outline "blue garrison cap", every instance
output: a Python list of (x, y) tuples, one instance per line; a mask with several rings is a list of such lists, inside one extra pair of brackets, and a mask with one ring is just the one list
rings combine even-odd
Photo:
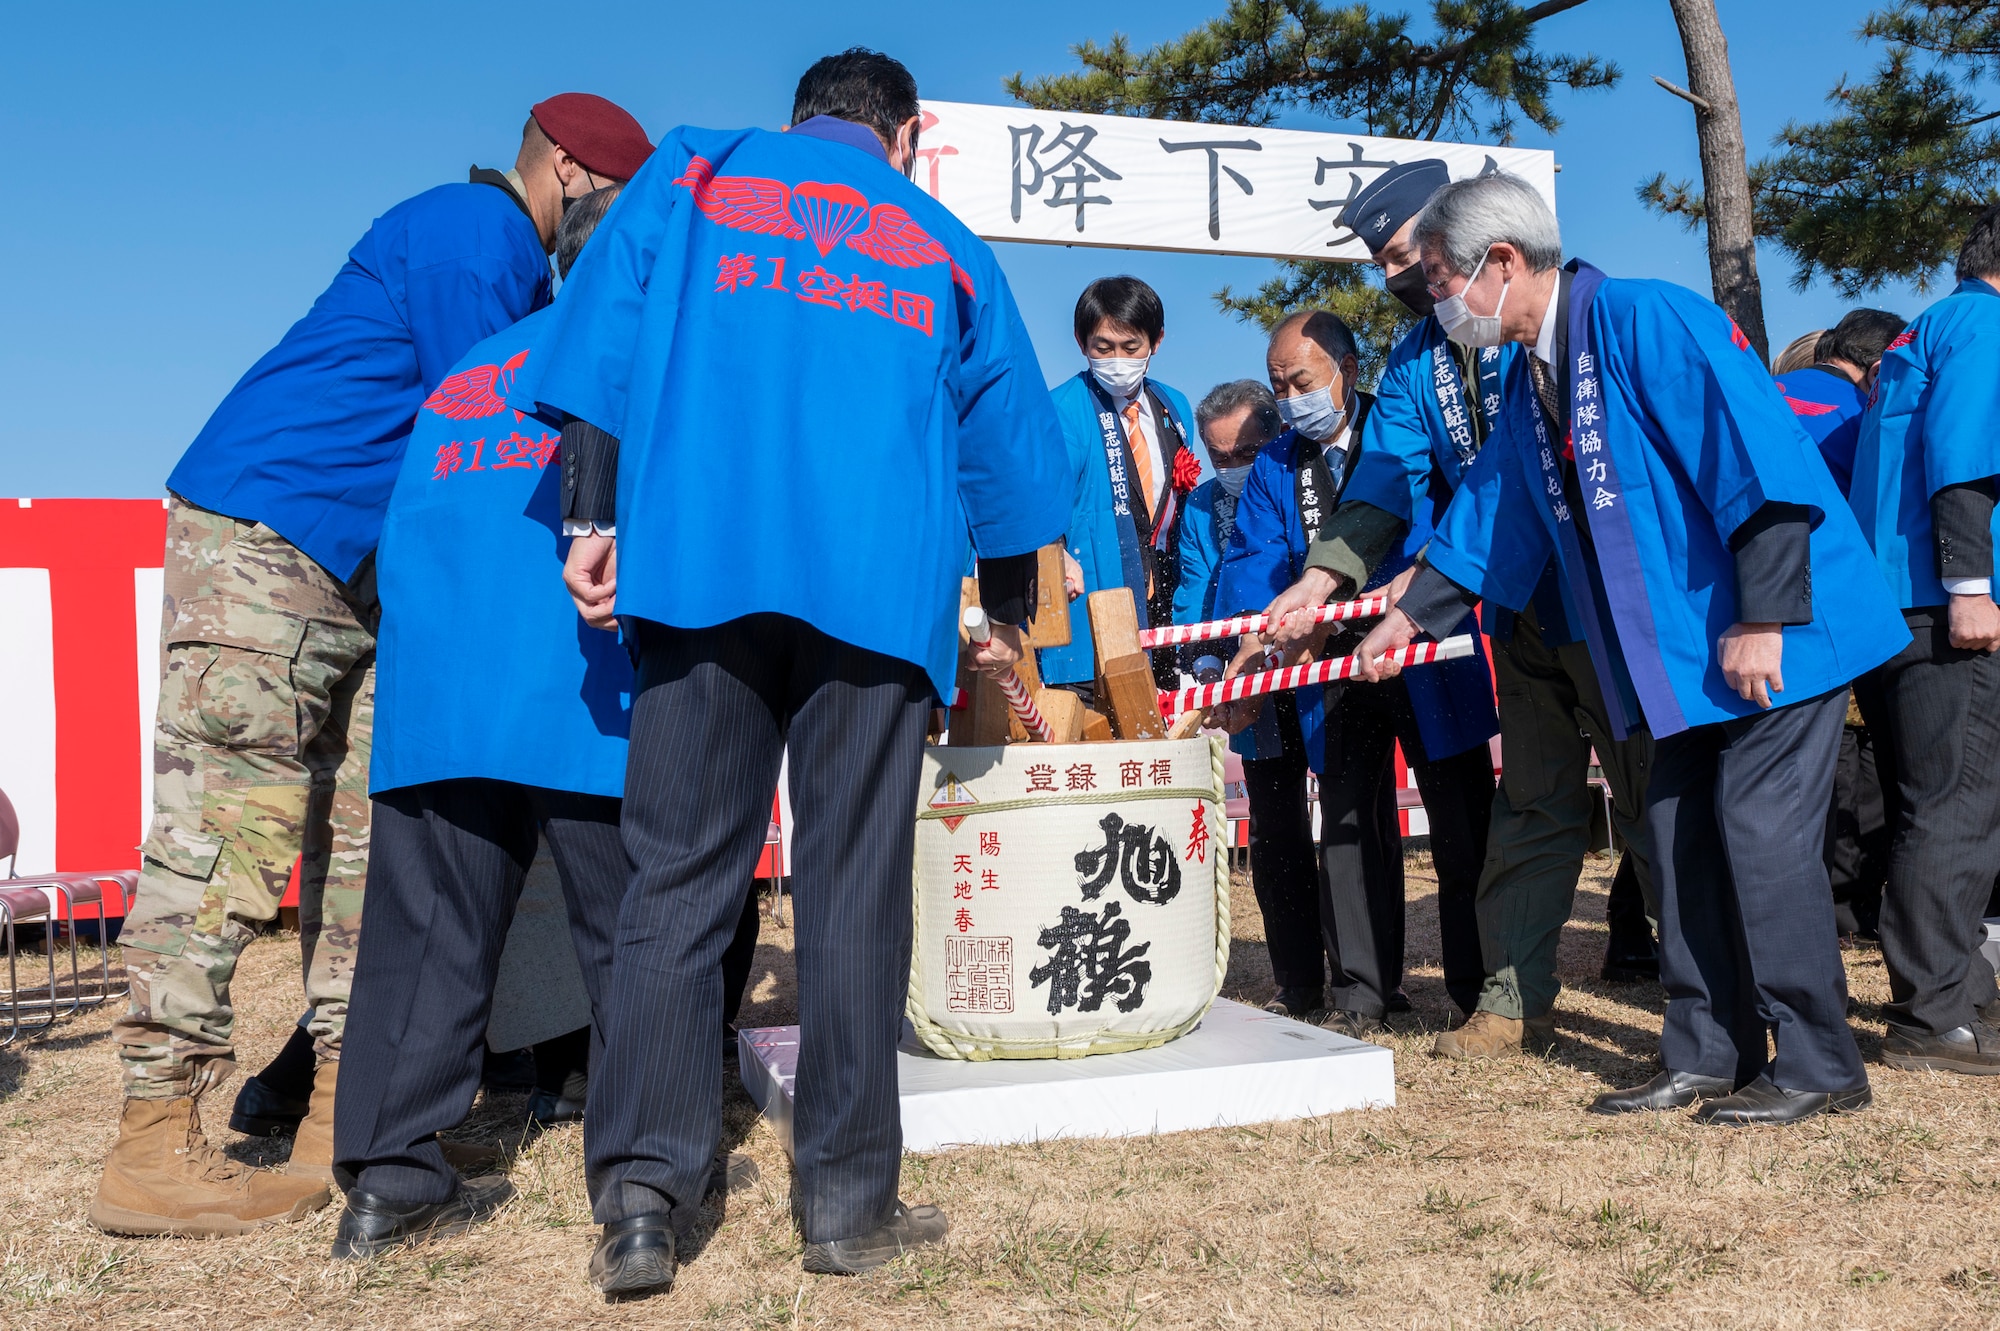
[(1433, 193), (1451, 179), (1446, 164), (1440, 159), (1423, 159), (1398, 164), (1380, 175), (1353, 198), (1342, 212), (1339, 222), (1355, 231), (1372, 252), (1379, 250), (1407, 222), (1420, 211)]

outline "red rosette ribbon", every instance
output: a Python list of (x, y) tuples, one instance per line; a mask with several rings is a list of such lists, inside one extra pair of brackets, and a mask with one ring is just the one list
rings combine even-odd
[(1200, 481), (1201, 473), (1200, 465), (1192, 451), (1182, 447), (1175, 455), (1172, 471), (1172, 484), (1175, 491), (1182, 494), (1192, 491)]

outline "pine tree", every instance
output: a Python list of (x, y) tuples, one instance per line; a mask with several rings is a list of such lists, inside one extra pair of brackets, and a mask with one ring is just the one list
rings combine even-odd
[[(1793, 285), (1800, 290), (1822, 276), (1850, 299), (1902, 279), (1926, 290), (1953, 261), (1968, 224), (1995, 198), (2000, 176), (2000, 133), (1986, 126), (2000, 118), (2000, 109), (1988, 109), (1981, 87), (2000, 74), (2000, 0), (1897, 0), (1866, 19), (1858, 35), (1885, 43), (1883, 60), (1865, 81), (1840, 80), (1827, 96), (1834, 112), (1822, 122), (1787, 124), (1775, 138), (1779, 152), (1750, 168), (1757, 232), (1781, 246), (1794, 261)], [(1669, 182), (1661, 174), (1640, 187), (1640, 196), (1657, 210), (1699, 227), (1706, 217), (1705, 199), (1688, 181)]]
[[(1431, 35), (1419, 38), (1409, 13), (1378, 13), (1364, 2), (1330, 8), (1316, 0), (1232, 0), (1225, 14), (1174, 40), (1137, 53), (1122, 35), (1072, 48), (1082, 70), (1028, 80), (1018, 73), (1005, 86), (1018, 100), (1040, 109), (1264, 126), (1285, 112), (1302, 111), (1357, 126), (1370, 135), (1418, 139), (1466, 136), (1507, 145), (1523, 120), (1551, 133), (1563, 123), (1549, 101), (1556, 90), (1587, 91), (1612, 87), (1621, 75), (1616, 66), (1592, 55), (1545, 54), (1534, 46), (1534, 25), (1586, 0), (1549, 0), (1525, 6), (1505, 0), (1430, 0)], [(1370, 381), (1412, 317), (1371, 278), (1373, 266), (1289, 259), (1279, 275), (1247, 295), (1225, 288), (1214, 297), (1221, 308), (1267, 328), (1296, 308), (1326, 308), (1346, 320), (1367, 352), (1363, 376)]]

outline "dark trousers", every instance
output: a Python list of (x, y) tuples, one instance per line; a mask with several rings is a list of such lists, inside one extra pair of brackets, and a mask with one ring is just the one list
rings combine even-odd
[(1880, 918), (1881, 943), (1892, 989), (1885, 1017), (1890, 1024), (1920, 1033), (1939, 1034), (1972, 1022), (1975, 1008), (1996, 998), (1992, 969), (1978, 953), (1985, 936), (1982, 918), (2000, 861), (2000, 655), (1951, 647), (1945, 609), (1906, 610), (1913, 642), (1865, 679), (1863, 709), (1877, 734), (1883, 790), (1893, 790), (1894, 830)]
[(1436, 876), (1446, 991), (1463, 1012), (1473, 1011), (1485, 977), (1475, 907), (1494, 791), (1490, 752), (1484, 744), (1435, 761), (1428, 759), (1404, 682), (1399, 678), (1372, 684), (1343, 684), (1328, 687), (1327, 756), (1320, 784), (1322, 815), (1320, 916), (1333, 975), (1329, 1005), (1378, 1019), (1385, 1013), (1387, 996), (1401, 986), (1404, 960), (1404, 882), (1400, 835), (1393, 795), (1393, 749), (1399, 742), (1418, 783), (1428, 820)]
[(486, 1031), (499, 959), (540, 834), (546, 837), (563, 886), (571, 934), (596, 1025), (602, 1029), (614, 925), (630, 869), (619, 836), (620, 800), (477, 778), (424, 784), (386, 793), (374, 800), (369, 863), (369, 916), (361, 937), (336, 1095), (335, 1168), (341, 1183), (406, 1205), (443, 1201), (458, 1187), (458, 1175), (444, 1160), (434, 1135), (463, 1121), (479, 1088)]
[(638, 663), (623, 828), (633, 872), (619, 920), (611, 997), (585, 1134), (587, 1181), (599, 1223), (666, 1210), (683, 1226), (701, 1200), (721, 1134), (722, 1067), (714, 1047), (724, 1008), (720, 962), (736, 929), (745, 888), (763, 844), (782, 754), (790, 742), (795, 869), (792, 877), (801, 1040), (794, 1109), (795, 1207), (808, 1243), (857, 1236), (884, 1222), (896, 1202), (902, 1138), (895, 1057), (906, 1000), (912, 931), (911, 887), (917, 790), (933, 693), (920, 667), (838, 641), (796, 619), (760, 613), (700, 631), (637, 623)]
[[(1866, 726), (1844, 725), (1826, 831), (1825, 853), (1840, 931), (1876, 937), (1894, 830), (1881, 782), (1874, 734)], [(1864, 681), (1855, 682), (1857, 699), (1867, 692)]]
[(1844, 688), (1753, 716), (1700, 726), (1657, 740), (1646, 813), (1661, 913), (1661, 979), (1668, 996), (1662, 1043), (1663, 1064), (1676, 1071), (1748, 1081), (1766, 1070), (1768, 1035), (1777, 1043), (1767, 1071), (1773, 1083), (1790, 1090), (1832, 1092), (1861, 1086), (1867, 1079), (1846, 1016), (1847, 992), (1821, 845), (1847, 700)]
[(1244, 760), (1243, 769), (1250, 814), (1250, 859), (1252, 884), (1261, 912), (1274, 979), (1279, 988), (1324, 989), (1325, 967), (1319, 912), (1319, 869), (1307, 795), (1308, 764), (1291, 695), (1279, 694), (1270, 701), (1284, 748), (1277, 757)]
[[(1559, 992), (1557, 961), (1561, 933), (1573, 913), (1575, 892), (1600, 795), (1587, 779), (1593, 749), (1613, 791), (1613, 829), (1624, 846), (1624, 861), (1614, 879), (1613, 903), (1624, 906), (1623, 882), (1646, 899), (1653, 893), (1643, 826), (1652, 739), (1643, 728), (1615, 741), (1588, 648), (1580, 642), (1550, 647), (1544, 640), (1532, 605), (1516, 616), (1511, 634), (1491, 643), (1502, 745), (1502, 769), (1476, 902), (1487, 978), (1477, 1006), (1510, 1019), (1539, 1018), (1553, 1011)], [(1633, 928), (1631, 914), (1623, 908), (1612, 916), (1613, 954), (1623, 957), (1651, 956), (1652, 948), (1645, 928), (1646, 902)]]

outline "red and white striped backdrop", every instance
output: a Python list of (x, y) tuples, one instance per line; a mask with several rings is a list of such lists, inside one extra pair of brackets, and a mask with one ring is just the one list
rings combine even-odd
[(165, 506), (163, 500), (50, 500), (0, 499), (0, 784), (21, 817), (20, 873), (138, 868), (137, 848), (150, 816), (150, 729), (158, 688)]

